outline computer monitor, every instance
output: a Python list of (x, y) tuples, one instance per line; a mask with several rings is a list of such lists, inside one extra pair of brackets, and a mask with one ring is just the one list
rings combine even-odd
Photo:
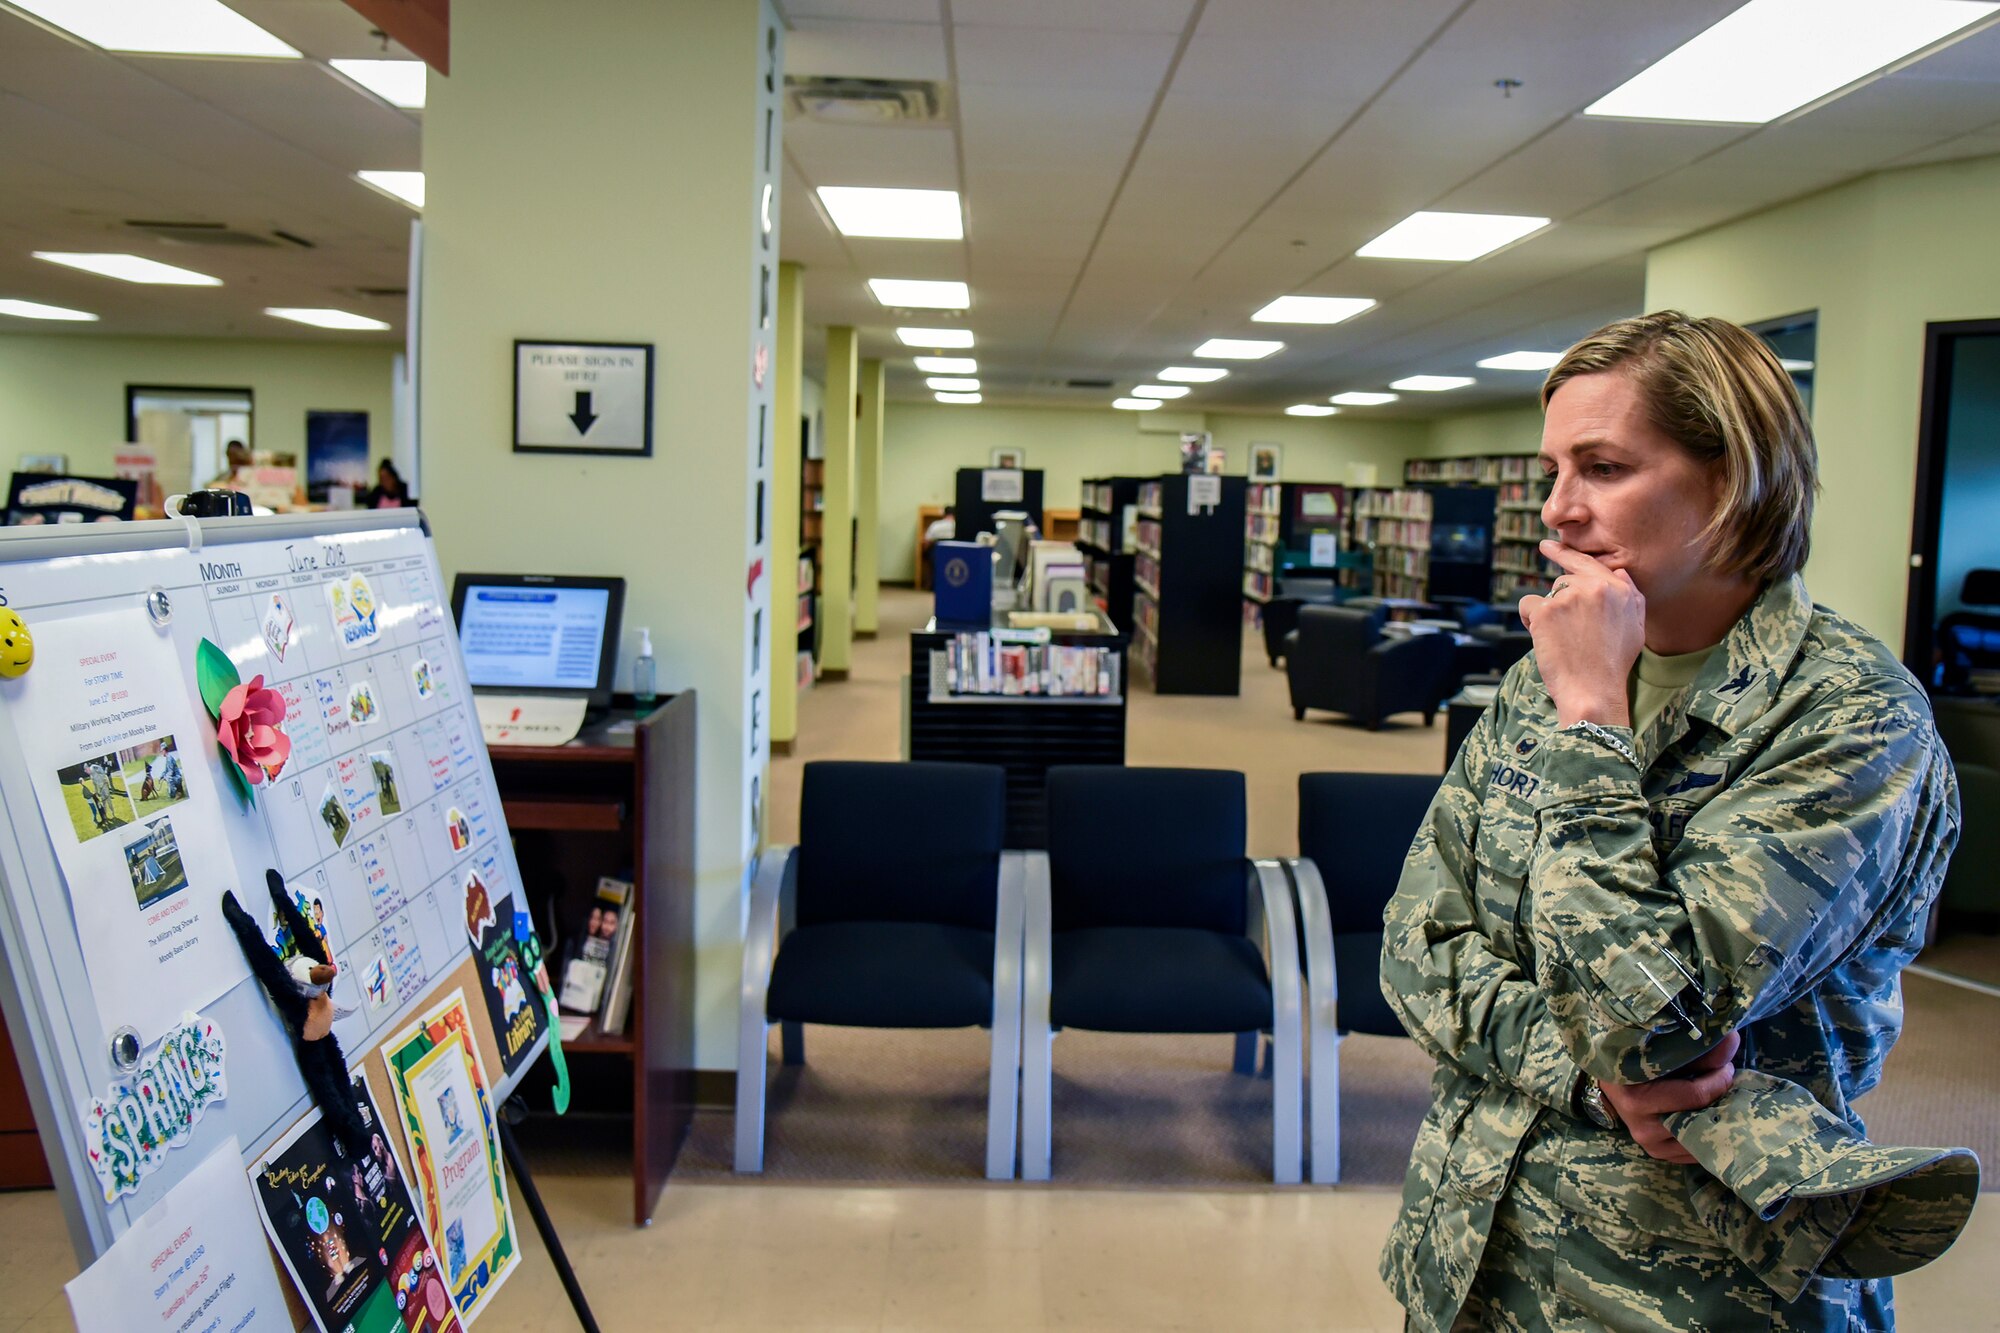
[(603, 577), (459, 573), (453, 584), (453, 609), (470, 685), (476, 690), (505, 693), (587, 696), (589, 709), (600, 711), (610, 708), (624, 593), (623, 578)]

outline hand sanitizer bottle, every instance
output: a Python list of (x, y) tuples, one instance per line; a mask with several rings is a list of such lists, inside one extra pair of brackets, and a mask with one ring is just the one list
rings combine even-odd
[(656, 665), (651, 644), (649, 628), (642, 627), (638, 631), (640, 638), (639, 650), (632, 667), (632, 690), (636, 706), (640, 712), (650, 712), (657, 703)]

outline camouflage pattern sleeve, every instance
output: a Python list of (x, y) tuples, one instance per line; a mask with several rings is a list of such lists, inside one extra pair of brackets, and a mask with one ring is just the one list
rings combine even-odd
[(1432, 1055), (1481, 1080), (1504, 1083), (1567, 1115), (1575, 1113), (1572, 1100), (1580, 1075), (1549, 1015), (1544, 994), (1516, 961), (1499, 953), (1483, 930), (1473, 887), (1476, 877), (1473, 850), (1479, 822), (1482, 779), (1497, 753), (1506, 704), (1504, 691), (1465, 740), (1410, 850), (1395, 894), (1386, 910), (1379, 984), (1387, 1001), (1413, 1039)]
[[(1688, 823), (1670, 873), (1661, 872), (1639, 775), (1630, 759), (1585, 734), (1557, 731), (1545, 744), (1530, 892), (1541, 987), (1570, 1055), (1595, 1078), (1631, 1084), (1671, 1073), (1737, 1027), (1769, 1015), (1809, 988), (1853, 946), (1870, 938), (1884, 911), (1907, 885), (1933, 883), (1954, 838), (1910, 836), (1940, 808), (1955, 832), (1956, 803), (1934, 732), (1907, 682), (1876, 674), (1851, 680), (1811, 702), (1758, 752), (1747, 771), (1711, 799)], [(1912, 848), (1938, 865), (1905, 866)]]

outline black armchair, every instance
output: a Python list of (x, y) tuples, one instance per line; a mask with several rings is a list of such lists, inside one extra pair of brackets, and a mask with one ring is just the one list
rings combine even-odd
[(1405, 711), (1421, 711), (1427, 726), (1433, 724), (1450, 680), (1455, 642), (1448, 633), (1422, 633), (1396, 638), (1382, 637), (1378, 616), (1342, 607), (1307, 606), (1301, 609), (1295, 643), (1285, 659), (1294, 718), (1303, 719), (1308, 707), (1347, 713), (1375, 731), (1386, 716)]
[(1279, 578), (1276, 584), (1276, 595), (1263, 607), (1262, 632), (1268, 658), (1272, 667), (1278, 667), (1286, 654), (1286, 639), (1296, 627), (1299, 611), (1302, 606), (1313, 604), (1336, 605), (1340, 603), (1340, 591), (1334, 580), (1310, 578)]
[(1246, 796), (1241, 772), (1060, 765), (1048, 773), (1049, 850), (1027, 852), (1023, 1011), (1022, 1172), (1024, 1179), (1049, 1179), (1052, 1153), (1052, 1040), (1058, 1027), (1123, 1033), (1235, 1033), (1237, 1073), (1253, 1074), (1259, 1032), (1272, 1033), (1274, 1180), (1294, 1184), (1301, 1179), (1302, 1038), (1298, 937), (1292, 895), (1279, 862), (1246, 859)]
[(1299, 859), (1288, 864), (1297, 892), (1307, 971), (1307, 1001), (1310, 1018), (1310, 1113), (1311, 1179), (1316, 1185), (1337, 1183), (1339, 1176), (1338, 1043), (1349, 1032), (1402, 1038), (1408, 1035), (1380, 992), (1383, 914), (1398, 885), (1405, 859), (1442, 780), (1436, 775), (1357, 773), (1308, 773), (1299, 778)]
[(987, 1176), (999, 1180), (1014, 1176), (1019, 1062), (1022, 897), (1020, 854), (1001, 851), (1006, 814), (1005, 772), (999, 766), (951, 763), (813, 762), (804, 767), (799, 847), (768, 847), (756, 863), (746, 932), (738, 1048), (735, 1166), (740, 1173), (762, 1170), (768, 1028), (779, 1023), (784, 1063), (802, 1064), (804, 1023), (883, 1028), (991, 1027)]

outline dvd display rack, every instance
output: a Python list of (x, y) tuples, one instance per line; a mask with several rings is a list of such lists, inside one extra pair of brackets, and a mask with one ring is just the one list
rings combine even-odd
[[(1141, 483), (1137, 495), (1131, 654), (1135, 680), (1145, 678), (1157, 693), (1234, 695), (1240, 690), (1241, 586), (1245, 488), (1244, 478), (1175, 474)], [(1201, 493), (1212, 487), (1213, 503), (1201, 503)]]

